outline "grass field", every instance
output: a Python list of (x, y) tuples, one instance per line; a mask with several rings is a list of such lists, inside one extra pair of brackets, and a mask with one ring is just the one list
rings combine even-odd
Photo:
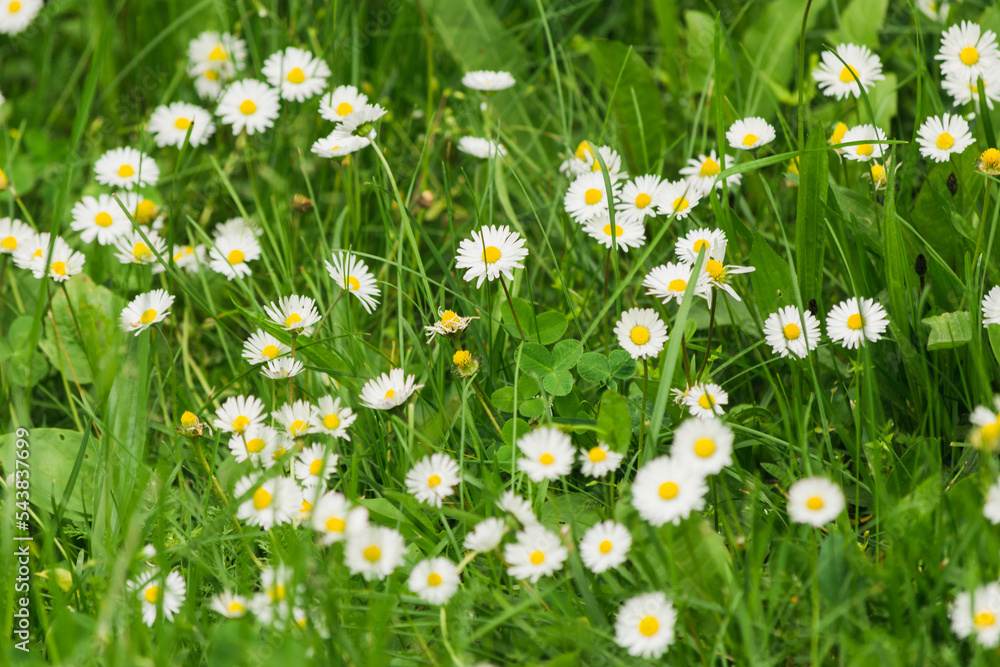
[[(23, 30), (10, 26), (37, 3), (0, 1), (0, 218), (0, 241), (0, 441), (3, 664), (212, 665), (1000, 665), (1000, 415), (1000, 290), (1000, 200), (999, 175), (1000, 55), (958, 28), (1000, 32), (1000, 8), (989, 0), (968, 0), (933, 9), (913, 0), (495, 0), (191, 0), (50, 0)], [(841, 44), (865, 46), (878, 61), (854, 59)], [(294, 294), (314, 300), (311, 309), (278, 303)], [(106, 155), (118, 147), (142, 151), (141, 159)], [(382, 375), (399, 368), (414, 387)], [(154, 289), (171, 295), (131, 304)]]

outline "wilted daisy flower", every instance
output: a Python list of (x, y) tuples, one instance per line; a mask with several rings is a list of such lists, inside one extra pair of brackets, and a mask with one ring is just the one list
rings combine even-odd
[(522, 456), (517, 462), (518, 469), (526, 473), (531, 480), (537, 482), (556, 479), (569, 473), (572, 468), (575, 452), (569, 436), (556, 428), (543, 426), (527, 433), (518, 439), (516, 445)]
[(613, 521), (604, 521), (593, 525), (584, 535), (579, 544), (580, 555), (586, 567), (596, 574), (618, 567), (624, 563), (632, 543), (632, 537), (626, 527)]
[(366, 579), (384, 579), (402, 564), (406, 549), (404, 539), (400, 533), (390, 528), (370, 525), (356, 532), (348, 534), (345, 552), (345, 561), (350, 571), (355, 574), (360, 574)]
[(941, 83), (942, 88), (952, 97), (955, 106), (963, 106), (971, 102), (973, 102), (978, 112), (980, 101), (980, 86), (981, 84), (989, 111), (993, 109), (993, 102), (1000, 100), (1000, 63), (983, 72), (982, 79), (968, 80), (956, 77), (946, 77)]
[(405, 403), (414, 392), (422, 388), (423, 384), (415, 385), (415, 376), (405, 374), (402, 368), (396, 368), (368, 381), (362, 389), (360, 396), (361, 403), (369, 408), (381, 410), (389, 410)]
[(211, 603), (211, 608), (222, 616), (229, 618), (238, 618), (242, 617), (246, 614), (249, 603), (246, 597), (228, 591), (224, 591), (213, 597)]
[(978, 24), (964, 20), (961, 24), (954, 25), (942, 33), (940, 51), (934, 58), (941, 61), (941, 71), (946, 77), (961, 80), (974, 81), (997, 65), (1000, 58), (995, 33), (990, 30), (983, 31)]
[(406, 476), (406, 484), (408, 492), (421, 502), (425, 502), (435, 507), (441, 507), (443, 499), (451, 495), (455, 487), (460, 481), (458, 464), (451, 458), (441, 453), (435, 453), (418, 461)]
[(811, 477), (799, 480), (790, 487), (788, 493), (788, 510), (791, 521), (820, 527), (835, 520), (845, 508), (845, 499), (842, 491), (838, 485), (828, 479), (821, 477)]
[(358, 532), (366, 528), (368, 524), (368, 513), (364, 507), (353, 507), (343, 494), (335, 492), (327, 492), (319, 498), (312, 511), (310, 521), (312, 528), (321, 534), (321, 544), (328, 545), (346, 539), (348, 535)]
[(321, 117), (329, 121), (338, 122), (344, 117), (352, 113), (356, 109), (368, 104), (368, 98), (355, 87), (348, 85), (341, 85), (323, 96), (320, 101), (319, 110)]
[(676, 524), (693, 512), (701, 510), (704, 506), (704, 498), (707, 488), (703, 474), (683, 458), (661, 456), (648, 462), (637, 472), (632, 488), (632, 504), (643, 519), (657, 527), (669, 522)]
[(1000, 396), (994, 398), (994, 411), (985, 406), (977, 406), (970, 415), (970, 421), (975, 427), (970, 435), (973, 446), (986, 451), (993, 451), (1000, 447)]
[(112, 149), (98, 159), (94, 166), (95, 177), (98, 182), (104, 185), (130, 190), (139, 187), (156, 185), (159, 178), (159, 169), (154, 160), (146, 154), (130, 147)]
[(883, 131), (869, 124), (851, 127), (843, 136), (841, 143), (846, 143), (862, 141), (863, 143), (851, 146), (844, 146), (841, 150), (844, 156), (850, 160), (866, 162), (872, 160), (882, 160), (886, 144), (879, 143), (887, 140)]
[(225, 276), (230, 280), (239, 277), (245, 277), (250, 276), (252, 272), (248, 264), (261, 256), (261, 249), (256, 237), (253, 233), (246, 229), (236, 234), (221, 234), (214, 237), (215, 247), (209, 251), (210, 269)]
[(315, 443), (302, 451), (293, 463), (294, 475), (299, 480), (303, 487), (312, 488), (325, 484), (326, 478), (336, 474), (339, 457), (334, 453), (328, 453), (320, 443)]
[(530, 525), (517, 534), (515, 543), (505, 545), (504, 558), (508, 565), (508, 573), (511, 577), (536, 582), (543, 576), (552, 575), (562, 567), (568, 556), (568, 551), (562, 544), (558, 535), (539, 525)]
[(480, 159), (491, 159), (497, 155), (506, 156), (506, 150), (502, 144), (486, 139), (477, 137), (465, 136), (460, 139), (458, 145), (458, 149), (462, 152), (473, 156)]
[(434, 605), (441, 605), (447, 602), (457, 590), (460, 582), (460, 576), (457, 566), (447, 558), (439, 557), (420, 561), (412, 570), (408, 580), (408, 586), (416, 595), (429, 604)]
[(232, 83), (223, 93), (216, 110), (216, 115), (220, 116), (221, 122), (232, 127), (234, 136), (246, 129), (247, 134), (252, 135), (272, 127), (279, 114), (280, 108), (279, 91), (262, 82), (252, 79), (246, 79)]
[(302, 491), (296, 482), (291, 478), (280, 476), (265, 480), (258, 485), (259, 476), (255, 474), (242, 477), (234, 486), (234, 498), (241, 498), (250, 493), (250, 497), (240, 503), (236, 516), (250, 525), (259, 527), (263, 530), (270, 530), (273, 526), (289, 523), (294, 519), (302, 501)]
[(14, 35), (20, 33), (32, 22), (43, 6), (43, 0), (18, 0), (0, 3), (0, 34)]
[(145, 625), (152, 627), (157, 619), (158, 610), (162, 609), (162, 613), (165, 620), (172, 621), (186, 598), (186, 583), (183, 577), (176, 571), (171, 571), (165, 578), (151, 572), (140, 576), (129, 584), (129, 588), (137, 593), (141, 603), (142, 617)]
[(589, 449), (579, 449), (579, 455), (582, 473), (589, 477), (601, 477), (618, 468), (623, 460), (623, 454), (611, 450), (607, 444), (599, 442), (596, 446)]
[(510, 514), (525, 527), (538, 524), (538, 520), (533, 511), (529, 502), (512, 491), (506, 491), (496, 503), (498, 508), (505, 512)]
[(617, 247), (619, 251), (626, 252), (631, 248), (637, 248), (643, 246), (646, 242), (644, 226), (641, 221), (617, 219), (613, 230), (608, 216), (604, 215), (593, 219), (584, 224), (584, 230), (587, 234), (607, 248)]
[(774, 128), (761, 117), (750, 117), (735, 121), (726, 133), (726, 137), (731, 147), (740, 150), (754, 150), (773, 141), (776, 136)]
[(991, 583), (975, 589), (972, 593), (964, 592), (957, 595), (949, 610), (952, 629), (956, 636), (962, 639), (975, 635), (976, 641), (985, 648), (993, 648), (1000, 644), (1000, 583)]
[(940, 117), (935, 116), (927, 119), (920, 127), (917, 140), (922, 155), (937, 162), (945, 162), (954, 154), (961, 154), (967, 148), (974, 143), (968, 124), (961, 116), (946, 113)]
[(265, 363), (290, 352), (290, 348), (272, 335), (259, 328), (244, 342), (242, 356), (251, 364), (258, 364)]
[(687, 419), (675, 429), (671, 455), (673, 459), (687, 464), (696, 472), (702, 475), (716, 474), (732, 463), (732, 449), (734, 437), (730, 428), (714, 417), (703, 419)]
[(166, 254), (167, 246), (165, 240), (160, 237), (158, 233), (152, 230), (141, 231), (137, 230), (131, 230), (118, 237), (115, 242), (116, 251), (116, 258), (123, 264), (158, 265), (158, 256), (162, 257)]
[[(682, 301), (689, 282), (692, 278), (693, 266), (684, 262), (669, 262), (651, 270), (642, 283), (647, 289), (646, 294), (661, 299), (664, 304), (674, 301), (679, 305)], [(698, 277), (694, 290), (694, 295), (708, 300), (711, 295), (710, 275), (706, 272), (702, 272)]]
[(796, 306), (789, 305), (770, 315), (764, 323), (764, 332), (767, 343), (771, 346), (773, 353), (785, 357), (791, 355), (800, 358), (805, 358), (810, 350), (815, 349), (818, 345), (820, 337), (820, 323), (808, 310), (801, 314)]
[(241, 431), (235, 431), (227, 446), (237, 463), (248, 461), (255, 465), (266, 467), (273, 465), (273, 453), (288, 444), (284, 436), (271, 426), (259, 423), (251, 424)]
[(614, 330), (621, 347), (626, 350), (633, 359), (656, 356), (660, 353), (667, 338), (667, 331), (666, 326), (653, 309), (644, 309), (635, 307), (623, 312)]
[(880, 340), (888, 325), (888, 320), (883, 307), (872, 299), (864, 299), (850, 298), (834, 306), (830, 311), (826, 319), (827, 334), (832, 341), (839, 341), (845, 349), (857, 349), (863, 341), (874, 342)]
[(633, 222), (642, 223), (647, 216), (657, 216), (657, 208), (663, 203), (660, 194), (661, 177), (654, 175), (643, 175), (626, 182), (622, 187), (615, 205), (616, 222)]
[(216, 129), (210, 113), (197, 105), (181, 102), (175, 102), (168, 105), (163, 105), (156, 108), (151, 115), (148, 128), (159, 147), (171, 146), (182, 147), (186, 139), (191, 146), (200, 146), (206, 143), (214, 133)]
[(332, 257), (333, 262), (324, 262), (328, 272), (334, 283), (339, 287), (347, 290), (360, 300), (367, 313), (371, 313), (377, 306), (380, 293), (375, 277), (364, 262), (349, 252), (335, 252)]
[(470, 322), (479, 317), (463, 317), (449, 309), (438, 311), (438, 319), (434, 324), (424, 327), (429, 339), (433, 339), (435, 335), (449, 336), (462, 331), (466, 329)]
[(64, 282), (81, 272), (86, 259), (82, 253), (73, 250), (62, 238), (56, 237), (51, 254), (42, 255), (48, 260), (47, 268), (44, 261), (35, 261), (32, 266), (33, 276), (37, 279), (48, 277), (57, 282)]
[[(688, 165), (680, 170), (680, 174), (686, 177), (686, 182), (704, 196), (714, 187), (718, 190), (722, 190), (723, 182), (719, 177), (723, 170), (733, 166), (734, 160), (727, 155), (723, 155), (721, 159), (716, 155), (714, 148), (709, 155), (700, 155), (695, 159), (688, 159)], [(742, 174), (735, 174), (727, 177), (725, 181), (729, 188), (735, 188), (741, 183)]]
[(319, 94), (326, 88), (331, 72), (327, 64), (322, 60), (313, 56), (310, 52), (294, 47), (289, 47), (271, 55), (263, 64), (262, 73), (270, 85), (280, 90), (281, 98), (300, 102)]
[(660, 657), (674, 641), (674, 627), (678, 613), (662, 592), (654, 592), (633, 597), (624, 603), (615, 620), (615, 639), (620, 646), (626, 649), (629, 655), (650, 659)]
[[(81, 240), (86, 243), (96, 240), (102, 245), (113, 245), (117, 239), (131, 230), (131, 224), (118, 202), (111, 195), (101, 194), (96, 197), (90, 196), (83, 197), (72, 209), (72, 217), (71, 228), (81, 233)], [(4, 231), (0, 226), (0, 236)]]
[(682, 261), (693, 266), (701, 250), (705, 248), (707, 257), (715, 257), (720, 260), (724, 257), (727, 244), (726, 235), (719, 229), (699, 228), (691, 231), (677, 241), (675, 247), (675, 252)]
[(292, 357), (281, 357), (267, 362), (261, 370), (261, 374), (270, 379), (276, 380), (287, 379), (302, 373), (305, 369), (303, 363)]
[(724, 407), (728, 402), (728, 394), (718, 384), (712, 383), (694, 384), (686, 394), (684, 402), (692, 415), (702, 419), (706, 419), (724, 414)]
[(466, 87), (485, 92), (494, 92), (506, 89), (514, 86), (516, 82), (514, 78), (510, 73), (503, 71), (472, 71), (467, 73), (463, 76), (462, 83)]
[(284, 427), (286, 434), (292, 438), (300, 437), (316, 432), (315, 424), (318, 413), (318, 409), (306, 400), (302, 399), (283, 405), (271, 414), (272, 418)]
[(995, 525), (1000, 524), (1000, 479), (996, 483), (990, 486), (986, 493), (983, 511), (984, 516), (991, 524)]
[(513, 269), (524, 268), (522, 262), (528, 254), (524, 239), (516, 232), (504, 226), (487, 226), (473, 232), (471, 238), (462, 240), (459, 246), (456, 269), (467, 269), (463, 279), (468, 282), (477, 279), (476, 288), (481, 287), (484, 280), (495, 281), (501, 274), (509, 280), (513, 280)]
[(347, 432), (347, 428), (356, 420), (357, 416), (350, 407), (340, 405), (340, 399), (329, 396), (323, 396), (318, 399), (318, 407), (314, 424), (315, 432), (350, 441), (350, 436)]
[(466, 537), (464, 541), (464, 547), (470, 550), (480, 552), (486, 552), (491, 551), (499, 545), (506, 531), (506, 524), (503, 519), (497, 518), (488, 518), (476, 524), (473, 530)]
[[(25, 242), (35, 235), (32, 229), (20, 220), (4, 217), (0, 219), (0, 254), (12, 254)], [(84, 239), (85, 243), (93, 239)]]
[(247, 49), (245, 41), (237, 38), (229, 33), (220, 33), (212, 31), (208, 31), (200, 34), (189, 43), (188, 50), (189, 72), (194, 76), (210, 70), (216, 72), (221, 78), (228, 79), (233, 77), (237, 71), (242, 70), (246, 62)]
[(356, 109), (351, 113), (341, 119), (335, 128), (334, 134), (340, 134), (364, 138), (370, 140), (374, 140), (376, 136), (375, 123), (387, 114), (387, 110), (377, 104), (373, 105), (365, 104)]
[[(582, 224), (607, 215), (609, 206), (609, 199), (603, 174), (598, 172), (585, 174), (577, 178), (570, 186), (564, 196), (564, 209), (576, 222)], [(617, 196), (619, 188), (613, 183), (613, 196)]]
[(274, 301), (265, 306), (265, 312), (272, 321), (287, 331), (298, 333), (308, 333), (308, 329), (319, 321), (320, 317), (315, 307), (315, 302), (310, 297), (297, 295), (286, 297), (280, 297), (276, 305)]
[(216, 418), (213, 422), (214, 426), (224, 432), (231, 433), (243, 433), (249, 426), (262, 424), (264, 420), (263, 412), (264, 408), (263, 403), (257, 397), (241, 395), (227, 399), (216, 412)]
[(164, 290), (158, 289), (138, 295), (122, 310), (119, 320), (121, 329), (126, 332), (135, 332), (136, 336), (154, 324), (164, 320), (168, 314), (175, 298)]
[[(865, 46), (847, 43), (842, 43), (836, 47), (836, 55), (829, 51), (823, 51), (820, 64), (811, 72), (822, 93), (841, 99), (851, 95), (859, 99), (862, 89), (869, 92), (876, 81), (884, 80), (881, 60)], [(854, 77), (860, 82), (860, 87)]]
[(983, 298), (981, 305), (984, 328), (991, 324), (1000, 324), (1000, 286), (994, 286)]
[(370, 145), (369, 139), (362, 137), (358, 137), (338, 131), (335, 131), (329, 135), (314, 142), (312, 146), (311, 151), (321, 157), (328, 158), (337, 158), (344, 157), (350, 154)]

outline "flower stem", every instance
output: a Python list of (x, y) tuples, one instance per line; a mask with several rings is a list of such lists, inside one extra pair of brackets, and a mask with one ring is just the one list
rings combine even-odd
[(714, 329), (714, 324), (717, 302), (717, 290), (713, 290), (710, 311), (710, 319), (707, 337), (706, 351), (703, 363), (698, 375), (701, 379), (707, 371), (708, 362), (711, 354), (711, 346)]
[(642, 405), (640, 412), (639, 450), (639, 460), (642, 461), (642, 451), (644, 447), (644, 429), (646, 418), (646, 407), (647, 401), (649, 380), (648, 357), (643, 357), (644, 374), (643, 393)]
[(519, 320), (506, 284), (502, 275), (499, 275), (499, 280), (511, 310), (512, 315), (520, 336), (522, 342), (526, 342), (526, 337)]

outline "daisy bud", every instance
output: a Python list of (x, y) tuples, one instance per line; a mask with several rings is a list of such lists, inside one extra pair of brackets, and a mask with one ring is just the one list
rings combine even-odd
[(313, 209), (313, 204), (312, 200), (301, 194), (295, 193), (292, 198), (291, 203), (292, 209), (297, 212), (307, 212)]
[(0, 170), (0, 192), (6, 191), (10, 186), (10, 182), (3, 170)]
[[(976, 169), (989, 175), (996, 175), (1000, 174), (1000, 150), (993, 148), (989, 148), (981, 154), (975, 165)], [(0, 187), (2, 187), (2, 182), (0, 182)]]
[(185, 411), (181, 417), (181, 423), (184, 428), (189, 429), (198, 423), (198, 419), (196, 415), (189, 411)]
[(918, 276), (923, 277), (927, 272), (928, 268), (926, 258), (921, 252), (916, 258), (914, 268), (915, 272)]

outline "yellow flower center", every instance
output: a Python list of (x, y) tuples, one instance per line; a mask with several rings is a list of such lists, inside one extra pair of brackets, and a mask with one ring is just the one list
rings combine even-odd
[(8, 236), (3, 239), (0, 243), (1, 247), (7, 250), (13, 250), (17, 249), (18, 245), (17, 240), (14, 236)]
[(290, 433), (294, 436), (298, 435), (301, 431), (305, 429), (307, 425), (305, 420), (297, 419), (290, 425), (289, 429)]
[(429, 586), (436, 587), (440, 585), (443, 580), (441, 576), (437, 573), (432, 573), (427, 577), (427, 582)]
[(264, 448), (266, 444), (264, 440), (260, 438), (253, 438), (246, 443), (247, 450), (251, 453), (257, 453), (261, 452)]
[(594, 463), (598, 463), (604, 461), (607, 457), (607, 453), (601, 447), (597, 446), (590, 449), (588, 453), (588, 457), (590, 461)]
[(535, 565), (539, 565), (543, 563), (545, 559), (545, 554), (540, 551), (535, 551), (531, 553), (529, 558), (531, 563)]
[(286, 79), (291, 83), (296, 84), (300, 84), (304, 82), (306, 77), (302, 69), (298, 67), (295, 67), (288, 73)]
[(441, 322), (443, 325), (447, 325), (455, 323), (460, 323), (460, 320), (455, 312), (451, 310), (445, 310), (441, 316)]
[(223, 61), (227, 59), (227, 54), (221, 44), (218, 44), (210, 53), (208, 57), (209, 60), (219, 61)]
[(595, 156), (592, 149), (587, 141), (582, 141), (578, 146), (574, 154), (576, 158), (582, 161), (586, 161), (586, 157), (588, 154), (592, 157)]
[(706, 269), (713, 280), (718, 280), (725, 276), (725, 266), (720, 262), (713, 259), (709, 259), (706, 265)]
[(62, 276), (66, 276), (66, 263), (62, 261), (55, 261), (51, 266), (51, 271), (56, 274)]
[(139, 242), (134, 245), (133, 252), (135, 259), (141, 262), (152, 256), (152, 252), (146, 244), (142, 242)]
[(673, 209), (676, 213), (687, 209), (691, 206), (688, 200), (682, 196), (675, 199), (673, 203)]
[(994, 614), (988, 611), (983, 611), (978, 613), (974, 617), (974, 625), (978, 628), (992, 627), (996, 622), (996, 618)]
[(32, 256), (32, 259), (42, 257), (43, 251), (44, 250), (40, 248), (35, 251)]
[(555, 460), (551, 453), (546, 452), (541, 455), (539, 459), (540, 463), (547, 466), (552, 464)]
[(374, 545), (372, 545), (365, 548), (363, 552), (363, 557), (368, 561), (372, 563), (378, 562), (381, 557), (381, 551), (379, 547)]
[(96, 224), (101, 227), (106, 227), (110, 226), (113, 222), (113, 218), (109, 213), (102, 211), (97, 214), (94, 219)]
[(709, 242), (705, 239), (699, 239), (694, 242), (692, 247), (694, 252), (698, 253), (704, 248), (708, 249), (710, 246)]
[(395, 390), (390, 388), (386, 392), (384, 398), (384, 400), (391, 400), (394, 398), (395, 394)]
[(348, 290), (353, 291), (357, 291), (360, 287), (360, 283), (359, 279), (353, 276), (348, 276), (345, 280), (345, 286)]
[(270, 493), (263, 488), (258, 488), (253, 495), (253, 501), (254, 507), (258, 510), (266, 509), (272, 503), (272, 497)]
[(278, 356), (279, 352), (279, 348), (273, 344), (269, 344), (264, 347), (261, 354), (269, 359), (273, 359)]
[(13, 1), (8, 4), (8, 9), (11, 14), (15, 14), (19, 12), (21, 8), (21, 3), (16, 0)]
[(236, 601), (233, 601), (228, 607), (228, 611), (232, 613), (242, 613), (246, 610), (243, 605)]
[(674, 481), (668, 481), (660, 484), (658, 491), (660, 498), (666, 500), (670, 500), (676, 497), (679, 492), (679, 487)]
[(590, 188), (585, 191), (585, 197), (584, 195), (585, 202), (589, 205), (594, 205), (600, 202), (602, 198), (602, 193), (599, 189), (595, 188)]
[(983, 166), (993, 168), (1000, 166), (1000, 150), (993, 148), (989, 148), (983, 152), (980, 159)]
[(884, 167), (878, 164), (872, 165), (870, 172), (872, 180), (875, 185), (880, 186), (886, 184), (886, 173)]
[(353, 108), (351, 104), (347, 102), (343, 102), (338, 105), (336, 111), (337, 115), (341, 116), (345, 116), (353, 112)]
[(118, 175), (123, 178), (129, 178), (133, 176), (135, 172), (132, 166), (126, 164), (120, 166), (118, 170)]
[(176, 119), (174, 124), (177, 129), (182, 131), (186, 131), (192, 124), (192, 120), (185, 118), (181, 117)]
[(829, 141), (832, 144), (838, 144), (842, 142), (844, 136), (848, 130), (848, 126), (842, 122), (838, 122), (835, 127)]
[(793, 323), (789, 323), (783, 327), (783, 333), (787, 340), (795, 340), (801, 335), (801, 331), (798, 325)]
[(863, 317), (859, 314), (856, 313), (849, 316), (847, 323), (848, 328), (854, 330), (858, 330), (862, 329), (864, 322)]
[(198, 419), (196, 415), (189, 411), (185, 411), (181, 417), (181, 425), (185, 428), (190, 428), (194, 426), (198, 423)]
[(602, 554), (606, 554), (610, 552), (613, 546), (609, 540), (603, 540), (599, 545), (599, 550)]
[(814, 511), (818, 511), (824, 507), (824, 502), (822, 498), (818, 496), (812, 496), (807, 500), (806, 504), (807, 508)]
[(323, 419), (323, 424), (326, 429), (331, 430), (338, 428), (340, 423), (339, 415), (332, 413), (326, 415)]
[(650, 335), (649, 330), (645, 327), (640, 325), (632, 328), (632, 329), (629, 335), (631, 341), (637, 345), (643, 345), (650, 340)]
[(938, 148), (942, 150), (946, 150), (951, 149), (954, 144), (954, 138), (950, 133), (946, 132), (942, 132), (937, 139), (935, 143)]
[(429, 488), (434, 488), (441, 484), (442, 481), (440, 476), (436, 474), (432, 474), (428, 479), (427, 483)]
[(249, 425), (250, 421), (246, 416), (240, 415), (233, 422), (232, 426), (233, 430), (237, 432), (241, 432)]
[(285, 319), (285, 326), (289, 328), (298, 323), (302, 321), (302, 317), (297, 313), (292, 313)]
[(699, 173), (700, 177), (709, 177), (716, 176), (721, 173), (721, 166), (717, 161), (709, 157), (702, 163)]
[(656, 634), (659, 628), (659, 622), (654, 616), (647, 616), (642, 618), (638, 627), (640, 633), (647, 637), (651, 637)]
[(144, 596), (147, 602), (151, 604), (155, 604), (158, 602), (160, 595), (160, 587), (155, 585), (148, 587), (145, 591)]
[(217, 71), (209, 69), (204, 72), (205, 78), (211, 81), (219, 81), (220, 75)]
[(990, 445), (1000, 437), (1000, 417), (994, 422), (981, 427), (980, 432), (981, 439), (985, 444)]
[(680, 279), (674, 279), (669, 282), (668, 286), (668, 290), (675, 292), (682, 292), (686, 290), (687, 284), (686, 280)]
[(497, 247), (493, 246), (487, 246), (484, 251), (482, 257), (483, 261), (489, 264), (497, 262), (501, 257), (501, 251)]
[(846, 65), (842, 70), (839, 77), (842, 82), (847, 83), (851, 83), (855, 81), (855, 77), (860, 78), (858, 74), (857, 70), (849, 65)]
[[(619, 238), (623, 233), (623, 228), (615, 223), (614, 236)], [(610, 237), (612, 233), (612, 229), (610, 224), (605, 225), (603, 230), (606, 235)]]
[(710, 438), (704, 437), (699, 439), (695, 442), (694, 449), (695, 454), (701, 458), (708, 458), (712, 456), (716, 449), (715, 441)]
[(316, 476), (320, 475), (324, 468), (323, 461), (322, 459), (317, 459), (312, 461), (309, 467), (309, 471), (311, 475)]
[(228, 260), (231, 265), (235, 265), (240, 264), (244, 262), (245, 255), (240, 249), (235, 249), (230, 252), (228, 256)]
[(325, 522), (325, 526), (328, 531), (335, 532), (344, 532), (346, 528), (346, 523), (343, 519), (336, 517), (331, 517)]
[(285, 586), (281, 584), (277, 584), (268, 590), (268, 594), (273, 603), (284, 599), (286, 594)]
[(251, 115), (256, 112), (257, 106), (252, 100), (247, 99), (242, 102), (239, 107), (240, 112), (246, 115)]
[(973, 46), (966, 46), (960, 52), (960, 59), (962, 63), (968, 66), (976, 64), (979, 60), (979, 54), (977, 49)]
[(635, 206), (640, 209), (646, 208), (651, 202), (651, 196), (645, 193), (641, 193), (636, 196), (635, 202)]
[(872, 144), (865, 143), (858, 145), (856, 150), (859, 155), (864, 156), (870, 156), (874, 153), (874, 148)]
[(758, 137), (752, 133), (748, 133), (743, 140), (743, 146), (751, 146), (758, 141)]
[(194, 249), (190, 246), (183, 246), (174, 257), (174, 261), (177, 262), (186, 256), (194, 254)]
[(467, 365), (471, 362), (471, 352), (466, 350), (460, 350), (455, 352), (453, 356), (452, 360), (455, 365), (459, 367), (463, 367)]
[(715, 402), (712, 396), (708, 393), (704, 393), (698, 400), (699, 406), (705, 409), (710, 409), (714, 406)]
[(146, 310), (141, 314), (140, 321), (143, 324), (148, 324), (154, 321), (157, 316), (157, 311), (151, 308)]

